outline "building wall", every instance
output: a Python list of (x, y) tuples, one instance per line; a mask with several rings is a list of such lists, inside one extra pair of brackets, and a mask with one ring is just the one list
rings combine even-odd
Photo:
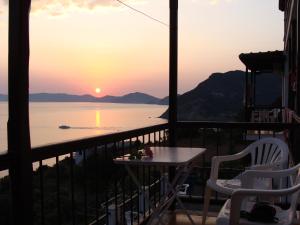
[(300, 79), (299, 71), (300, 71), (298, 55), (299, 55), (298, 51), (299, 41), (299, 19), (298, 12), (299, 0), (284, 0), (280, 2), (280, 9), (284, 11), (284, 49), (286, 58), (286, 62), (284, 74), (283, 91), (284, 89), (283, 98), (283, 105), (296, 112), (299, 116), (300, 112)]

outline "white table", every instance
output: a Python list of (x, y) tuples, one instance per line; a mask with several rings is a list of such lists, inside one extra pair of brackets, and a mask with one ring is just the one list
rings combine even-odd
[(130, 166), (145, 166), (176, 167), (176, 173), (174, 178), (171, 183), (167, 182), (168, 188), (165, 194), (162, 198), (162, 200), (156, 208), (152, 205), (150, 200), (149, 200), (152, 210), (152, 215), (149, 220), (147, 224), (152, 224), (153, 219), (157, 218), (159, 223), (163, 224), (161, 218), (165, 211), (171, 206), (175, 199), (176, 199), (180, 206), (185, 212), (189, 219), (192, 224), (196, 225), (188, 212), (184, 207), (182, 201), (178, 198), (177, 194), (179, 191), (179, 187), (185, 182), (194, 166), (195, 166), (196, 160), (198, 158), (207, 150), (203, 148), (194, 148), (172, 147), (151, 147), (153, 154), (153, 158), (144, 157), (139, 160), (130, 160), (127, 155), (114, 159), (114, 163), (124, 165), (126, 169), (141, 193), (145, 196), (144, 189), (135, 175), (131, 170)]

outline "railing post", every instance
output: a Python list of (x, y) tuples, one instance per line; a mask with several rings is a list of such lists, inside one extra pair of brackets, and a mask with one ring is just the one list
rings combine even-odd
[(177, 111), (177, 99), (178, 65), (178, 0), (169, 0), (170, 12), (170, 34), (169, 39), (170, 37), (169, 48), (169, 142), (170, 146), (176, 146), (176, 133)]
[(30, 140), (29, 119), (29, 103), (28, 105), (29, 94), (29, 15), (31, 0), (9, 0), (9, 7), (9, 63), (8, 67), (9, 105), (8, 136), (8, 152), (12, 157), (12, 161), (10, 165), (9, 172), (11, 184), (13, 224), (18, 225), (22, 224), (31, 225), (33, 224), (33, 206), (32, 183), (32, 173), (31, 150)]

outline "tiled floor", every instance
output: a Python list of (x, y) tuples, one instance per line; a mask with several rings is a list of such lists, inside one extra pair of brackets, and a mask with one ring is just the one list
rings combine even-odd
[[(173, 225), (191, 225), (191, 223), (187, 216), (184, 212), (180, 211), (177, 211), (169, 215), (164, 216), (163, 220), (164, 224)], [(193, 219), (195, 224), (197, 225), (201, 225), (202, 223), (202, 218), (200, 214), (197, 214), (193, 212), (191, 212), (192, 219)], [(213, 213), (208, 215), (210, 216), (207, 218), (206, 225), (215, 225), (216, 219), (217, 214)], [(158, 221), (153, 221), (152, 225), (156, 224), (160, 224), (156, 222)]]
[[(191, 223), (185, 214), (179, 213), (177, 213), (177, 214), (173, 216), (169, 222), (169, 225), (191, 225)], [(200, 225), (202, 222), (202, 217), (198, 215), (193, 215), (192, 217), (195, 223), (195, 224)], [(216, 217), (208, 217), (207, 222), (206, 220), (206, 225), (215, 225), (216, 219)]]

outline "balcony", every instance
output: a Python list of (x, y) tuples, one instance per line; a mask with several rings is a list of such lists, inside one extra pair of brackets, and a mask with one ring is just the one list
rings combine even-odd
[[(212, 156), (232, 154), (240, 151), (253, 141), (261, 138), (263, 134), (268, 133), (275, 137), (285, 138), (290, 145), (290, 149), (295, 161), (299, 158), (294, 140), (294, 136), (298, 129), (298, 124), (275, 123), (280, 119), (265, 119), (259, 114), (257, 122), (247, 123), (205, 122), (177, 122), (178, 24), (178, 1), (170, 1), (169, 103), (169, 123), (122, 132), (39, 147), (30, 149), (29, 111), (28, 107), (29, 73), (29, 17), (30, 1), (10, 1), (9, 8), (9, 89), (8, 153), (0, 156), (0, 170), (1, 174), (7, 175), (0, 180), (0, 218), (1, 224), (40, 224), (44, 225), (61, 224), (87, 224), (125, 225), (142, 224), (147, 221), (152, 212), (149, 206), (150, 201), (154, 205), (161, 201), (165, 190), (165, 179), (172, 177), (167, 168), (160, 168), (143, 166), (134, 168), (135, 174), (143, 185), (144, 189), (149, 193), (149, 197), (141, 195), (122, 166), (118, 166), (113, 163), (113, 158), (132, 152), (145, 146), (176, 146), (205, 147), (207, 151), (198, 162), (198, 167), (194, 169), (186, 182), (186, 188), (180, 196), (187, 208), (193, 212), (193, 216), (197, 222), (201, 220), (201, 210), (204, 193), (204, 188), (210, 172)], [(245, 106), (255, 106), (255, 80), (256, 72), (262, 68), (252, 68), (250, 64), (246, 69)], [(220, 176), (226, 178), (232, 177), (241, 172), (248, 162), (244, 161), (237, 163), (225, 163), (222, 167)], [(170, 219), (169, 224), (188, 224), (188, 220), (176, 206), (165, 219)], [(216, 193), (213, 198), (209, 223), (213, 224), (215, 214), (227, 197)], [(282, 64), (282, 53), (280, 53), (279, 64)], [(249, 77), (247, 69), (252, 70)], [(263, 123), (259, 120), (268, 120)], [(249, 139), (249, 133), (253, 138)]]
[[(284, 109), (282, 99), (284, 98), (283, 94), (284, 82), (282, 77), (283, 73), (284, 63), (285, 57), (283, 51), (276, 51), (268, 52), (263, 52), (242, 54), (241, 53), (239, 57), (241, 61), (246, 66), (244, 102), (244, 106), (245, 120), (249, 122), (282, 122), (285, 117), (284, 113)], [(274, 101), (270, 102), (271, 101), (263, 98), (266, 93), (261, 93), (257, 90), (258, 82), (263, 80), (265, 75), (272, 75), (273, 77), (277, 77), (281, 79), (280, 90), (281, 88), (281, 95), (276, 97), (278, 98)], [(272, 88), (276, 91), (276, 86)], [(270, 77), (266, 78), (270, 80)], [(274, 94), (275, 92), (270, 95)]]
[[(32, 149), (33, 183), (34, 224), (106, 224), (111, 225), (120, 224), (142, 224), (151, 214), (148, 201), (152, 201), (154, 205), (160, 201), (165, 189), (164, 180), (168, 172), (167, 168), (157, 168), (144, 166), (134, 168), (135, 173), (145, 189), (149, 191), (149, 199), (141, 195), (123, 167), (115, 165), (112, 160), (116, 157), (142, 148), (146, 145), (153, 146), (165, 146), (169, 144), (169, 123), (144, 128), (62, 143), (39, 147)], [(288, 132), (290, 139), (298, 124), (268, 123), (239, 123), (205, 122), (176, 122), (177, 146), (186, 147), (206, 147), (207, 151), (198, 162), (198, 166), (192, 172), (186, 183), (188, 187), (180, 196), (186, 206), (192, 213), (196, 221), (200, 221), (201, 210), (206, 182), (209, 176), (211, 157), (217, 155), (233, 154), (239, 151), (252, 142), (246, 138), (249, 132), (256, 133), (258, 140), (263, 132), (268, 132), (277, 137), (281, 136), (283, 131)], [(10, 189), (8, 176), (1, 180), (0, 187), (1, 204), (0, 219), (8, 225), (11, 219), (9, 208), (4, 206), (10, 202)], [(224, 164), (221, 171), (221, 177), (232, 177), (242, 171), (246, 162), (242, 162), (238, 164)], [(172, 212), (169, 216), (170, 224), (189, 224), (186, 217), (179, 209)], [(212, 201), (211, 216), (215, 216), (226, 197), (216, 193)], [(0, 169), (5, 172), (12, 162), (13, 155), (8, 154), (0, 156)], [(209, 224), (214, 224), (214, 218), (209, 218)], [(290, 150), (294, 153), (293, 144)]]

